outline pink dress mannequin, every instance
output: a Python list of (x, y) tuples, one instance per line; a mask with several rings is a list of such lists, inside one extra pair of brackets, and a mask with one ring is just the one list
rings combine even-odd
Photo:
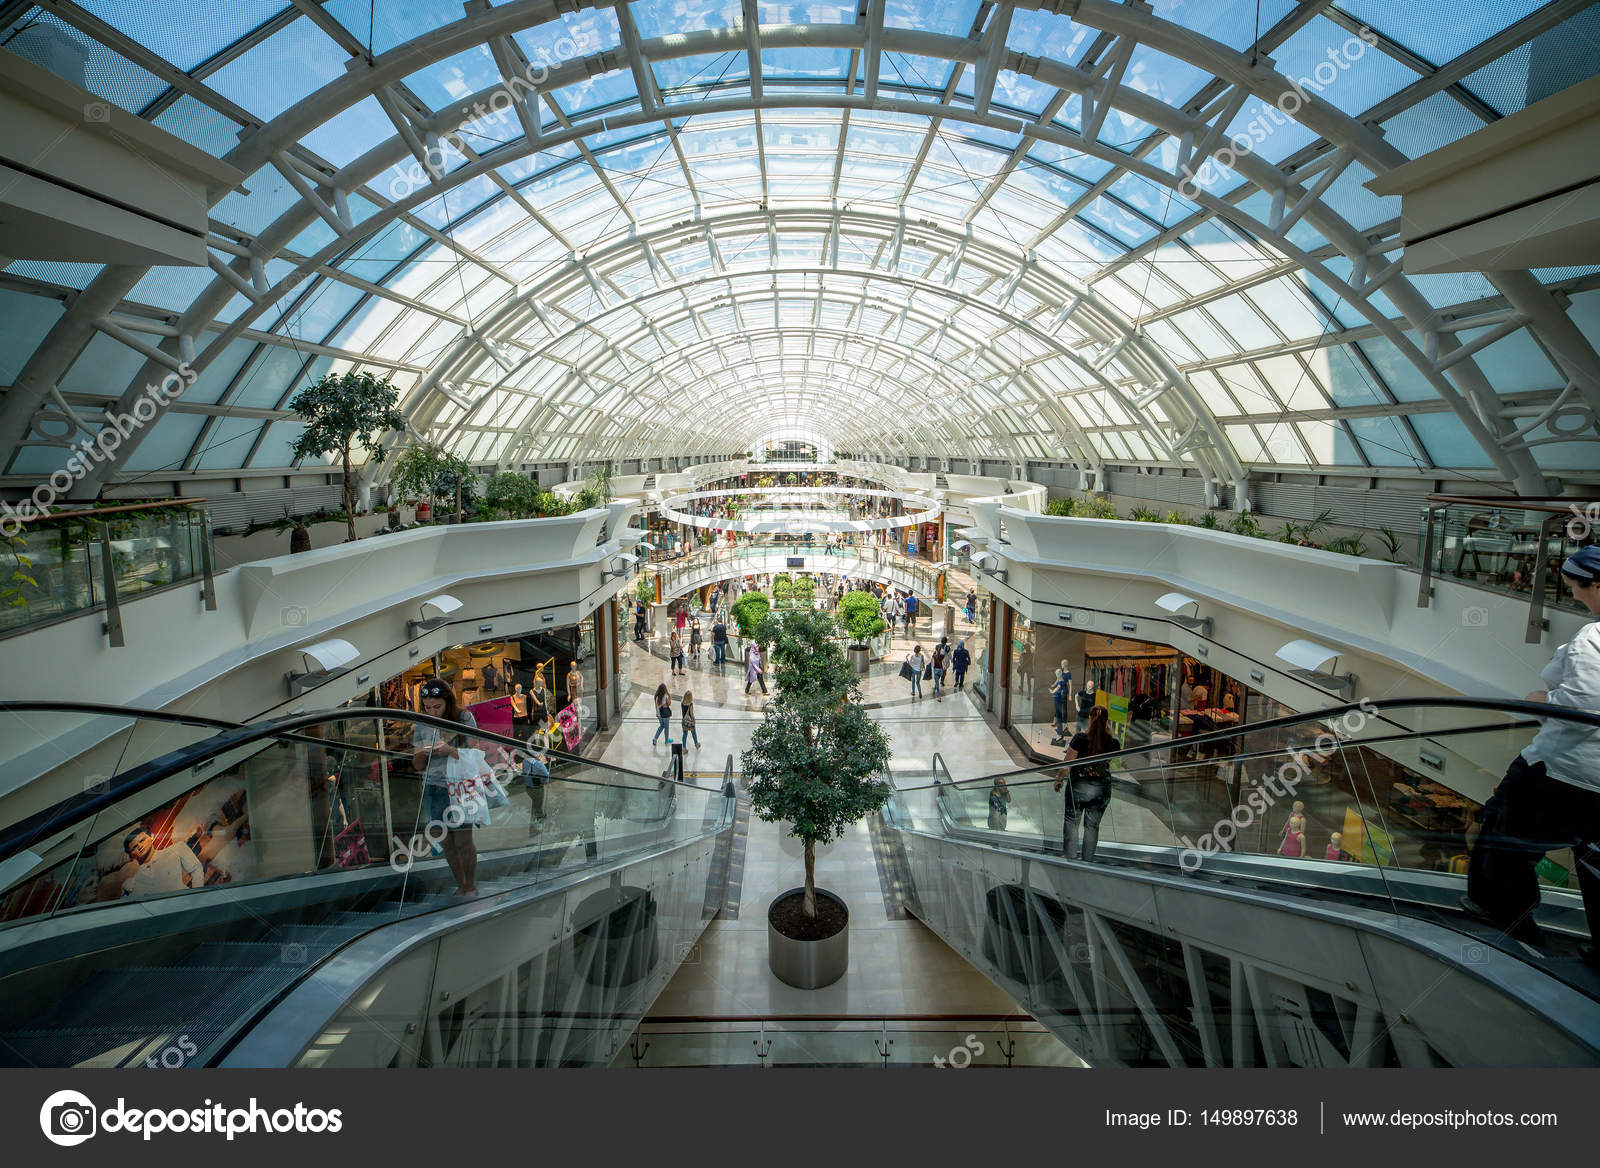
[(1305, 834), (1306, 820), (1304, 815), (1296, 813), (1291, 815), (1284, 828), (1284, 838), (1279, 850), (1281, 855), (1298, 859), (1306, 854), (1306, 839)]

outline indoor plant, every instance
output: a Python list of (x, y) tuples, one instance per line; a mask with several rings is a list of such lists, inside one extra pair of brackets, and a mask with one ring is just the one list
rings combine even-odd
[(840, 978), (848, 966), (848, 909), (841, 898), (815, 885), (815, 847), (838, 838), (849, 825), (881, 808), (893, 792), (880, 777), (890, 758), (889, 736), (869, 715), (860, 702), (860, 682), (834, 638), (836, 623), (830, 615), (811, 609), (795, 609), (762, 621), (758, 639), (771, 642), (770, 663), (777, 688), (740, 761), (754, 811), (763, 821), (788, 823), (789, 833), (803, 845), (805, 884), (779, 895), (768, 908), (769, 965), (780, 979), (799, 988), (820, 988)]
[(304, 422), (304, 428), (290, 450), (295, 461), (334, 452), (339, 455), (343, 478), (343, 499), (348, 541), (357, 539), (354, 518), (356, 514), (355, 483), (351, 460), (353, 449), (358, 444), (374, 464), (384, 461), (385, 451), (378, 439), (389, 430), (404, 430), (406, 418), (397, 407), (399, 392), (387, 379), (354, 371), (324, 376), (292, 397), (287, 406)]
[(852, 640), (848, 651), (851, 664), (857, 674), (867, 674), (870, 664), (870, 639), (885, 632), (887, 625), (881, 614), (880, 600), (869, 591), (848, 591), (838, 604), (837, 621)]

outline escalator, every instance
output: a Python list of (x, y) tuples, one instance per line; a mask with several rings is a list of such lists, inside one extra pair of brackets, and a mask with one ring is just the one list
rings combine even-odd
[[(731, 758), (717, 788), (621, 769), (550, 751), (545, 781), (524, 781), (524, 748), (512, 739), (399, 710), (341, 710), (231, 728), (185, 726), (180, 748), (111, 776), (6, 828), (0, 843), (0, 1066), (406, 1065), (603, 1065), (609, 1062), (722, 902), (734, 802)], [(495, 780), (437, 800), (424, 789), (430, 749), (413, 749), (422, 725), (449, 735), (462, 760), (453, 777), (485, 774)], [(500, 998), (514, 982), (520, 991), (517, 1049), (506, 1050), (502, 1024), (486, 1034), (479, 1002), (491, 982)], [(461, 834), (448, 830), (469, 815), (475, 823), (476, 889), (462, 894), (450, 862)], [(8, 703), (0, 713), (34, 720), (85, 713), (43, 703)], [(414, 1017), (386, 1022), (401, 991), (413, 994)], [(153, 725), (168, 716), (117, 710), (122, 718)], [(330, 1022), (339, 1041), (321, 1041)]]
[[(1584, 958), (1588, 934), (1570, 841), (1530, 838), (1520, 844), (1539, 864), (1539, 902), (1515, 938), (1462, 907), (1467, 859), (1476, 845), (1476, 804), (1452, 792), (1487, 792), (1543, 723), (1558, 719), (1600, 734), (1600, 716), (1535, 703), (1435, 699), (1372, 701), (1169, 741), (1150, 723), (1130, 726), (1126, 746), (1095, 760), (1109, 766), (1112, 793), (1092, 862), (1062, 855), (1062, 823), (1082, 762), (953, 782), (938, 755), (925, 780), (896, 776), (901, 785), (883, 814), (891, 865), (904, 905), (1091, 1064), (1135, 1066), (1600, 1066), (1600, 970)], [(1005, 813), (991, 818), (991, 795), (997, 791)], [(1438, 806), (1419, 807), (1424, 790)]]

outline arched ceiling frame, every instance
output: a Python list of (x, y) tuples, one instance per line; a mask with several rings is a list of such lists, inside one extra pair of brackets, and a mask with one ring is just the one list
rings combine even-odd
[[(1177, 140), (1181, 155), (1196, 163), (1221, 143), (1209, 120), (1251, 95), (1273, 103), (1291, 91), (1288, 80), (1261, 61), (1138, 9), (1101, 1), (998, 4), (993, 20), (1009, 19), (1010, 8), (1058, 11), (1110, 38), (1102, 67), (1142, 43), (1212, 73), (1224, 90), (1198, 111), (1181, 110), (1123, 86), (1116, 68), (1083, 68), (1006, 51), (1004, 35), (962, 39), (882, 26), (882, 0), (867, 0), (865, 18), (854, 25), (693, 32), (555, 66), (542, 91), (612, 68), (631, 68), (642, 81), (649, 62), (694, 53), (791, 46), (836, 45), (867, 56), (866, 88), (860, 95), (762, 93), (758, 60), (746, 95), (660, 109), (646, 83), (636, 110), (603, 112), (608, 131), (706, 112), (753, 112), (763, 108), (879, 108), (1004, 129), (1069, 147), (1176, 190), (1181, 176), (1077, 132), (993, 112), (994, 80), (1002, 68), (1060, 87), (1062, 96), (1081, 95), (1095, 128), (1113, 107)], [(149, 346), (116, 327), (110, 317), (145, 269), (108, 268), (76, 299), (31, 356), (0, 411), (0, 442), (23, 440), (35, 410), (54, 396), (62, 374), (93, 335), (103, 332), (149, 359), (123, 395), (123, 405), (183, 359), (199, 369), (296, 283), (389, 222), (450, 186), (549, 144), (592, 133), (598, 116), (495, 149), (399, 203), (385, 207), (358, 226), (340, 209), (345, 197), (388, 168), (414, 143), (427, 141), (462, 124), (456, 109), (422, 118), (411, 134), (400, 133), (339, 170), (321, 170), (292, 152), (293, 142), (364, 97), (386, 92), (419, 66), (557, 17), (568, 4), (514, 0), (498, 8), (478, 8), (461, 20), (368, 61), (355, 59), (349, 72), (242, 139), (227, 160), (251, 173), (271, 160), (304, 187), (302, 201), (259, 235), (226, 243), (247, 252), (232, 263), (217, 261), (214, 282), (179, 319), (177, 336)], [(1330, 150), (1291, 173), (1251, 154), (1235, 159), (1234, 172), (1271, 196), (1273, 211), (1264, 219), (1244, 213), (1231, 198), (1193, 191), (1195, 204), (1270, 244), (1360, 311), (1445, 400), (1497, 470), (1526, 491), (1543, 479), (1474, 359), (1400, 273), (1393, 234), (1357, 231), (1322, 201), (1319, 178), (1355, 161), (1380, 174), (1405, 158), (1355, 118), (1308, 94), (1294, 119), (1326, 140)], [(1532, 332), (1591, 412), (1600, 410), (1600, 357), (1542, 286), (1525, 273), (1496, 273), (1488, 277), (1510, 307), (1507, 319)], [(973, 65), (978, 82), (971, 107), (945, 100), (885, 99), (878, 82), (878, 56), (890, 48)], [(315, 217), (329, 221), (341, 236), (277, 285), (262, 277), (262, 268)], [(1353, 263), (1347, 282), (1285, 237), (1297, 220), (1314, 227)], [(195, 340), (237, 292), (252, 301), (204, 352), (195, 353)], [(1381, 289), (1405, 321), (1390, 321), (1368, 298)]]

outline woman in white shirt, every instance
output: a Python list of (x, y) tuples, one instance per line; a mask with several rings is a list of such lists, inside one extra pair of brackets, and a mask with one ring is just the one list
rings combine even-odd
[[(1467, 895), (1461, 905), (1520, 940), (1537, 942), (1541, 933), (1531, 917), (1541, 898), (1534, 865), (1549, 851), (1571, 847), (1592, 939), (1600, 939), (1600, 728), (1569, 721), (1547, 720), (1531, 743), (1515, 758), (1484, 808), (1483, 825), (1469, 859)], [(1590, 622), (1570, 641), (1559, 648), (1540, 676), (1549, 688), (1529, 694), (1527, 700), (1600, 713), (1600, 623)], [(1600, 546), (1583, 547), (1563, 563), (1560, 574), (1575, 597), (1593, 616), (1600, 616)], [(1600, 969), (1600, 958), (1592, 944), (1584, 959)]]
[(911, 671), (909, 678), (911, 689), (911, 697), (916, 698), (922, 697), (922, 685), (923, 675), (927, 667), (927, 662), (923, 654), (921, 644), (914, 646), (913, 652), (906, 660)]

